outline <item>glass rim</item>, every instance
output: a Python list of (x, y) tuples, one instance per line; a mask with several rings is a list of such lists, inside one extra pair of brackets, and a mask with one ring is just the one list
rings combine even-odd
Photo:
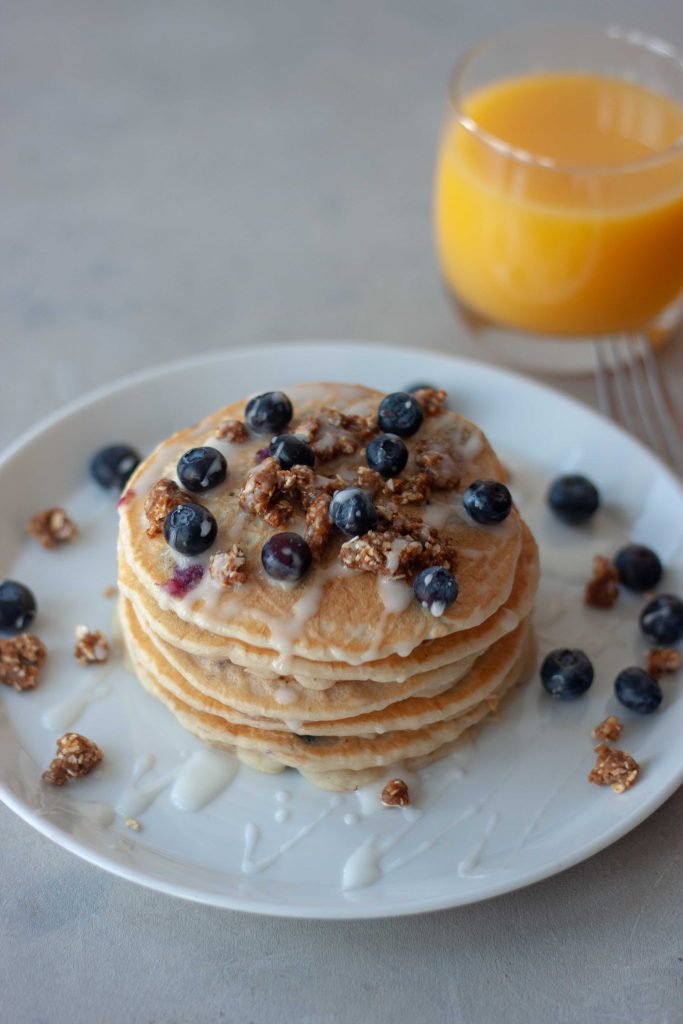
[[(683, 154), (683, 133), (667, 148), (636, 160), (613, 164), (600, 163), (580, 165), (568, 164), (514, 145), (483, 128), (462, 109), (463, 96), (460, 87), (461, 80), (474, 61), (494, 43), (507, 37), (530, 31), (528, 26), (523, 29), (513, 28), (487, 36), (469, 48), (457, 62), (449, 78), (448, 93), (449, 107), (460, 125), (489, 148), (521, 164), (550, 172), (577, 175), (615, 175), (653, 168)], [(671, 44), (660, 39), (635, 30), (626, 30), (614, 25), (571, 25), (571, 31), (579, 29), (629, 44), (677, 66), (683, 79), (683, 53)], [(562, 26), (549, 24), (537, 28), (546, 31), (560, 31)]]

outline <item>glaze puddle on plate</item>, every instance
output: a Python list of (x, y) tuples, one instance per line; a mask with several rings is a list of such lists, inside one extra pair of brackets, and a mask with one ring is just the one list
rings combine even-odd
[[(626, 664), (643, 664), (644, 648), (636, 627), (639, 599), (625, 594), (609, 613), (585, 608), (579, 598), (594, 553), (610, 554), (628, 538), (651, 544), (667, 563), (666, 591), (683, 591), (683, 496), (680, 485), (641, 447), (591, 412), (523, 378), (465, 361), (364, 344), (321, 343), (317, 346), (280, 345), (198, 359), (145, 375), (76, 405), (22, 441), (0, 466), (0, 573), (28, 583), (41, 606), (34, 626), (50, 651), (41, 686), (33, 692), (0, 694), (0, 789), (6, 802), (30, 823), (73, 852), (113, 872), (170, 893), (226, 907), (301, 917), (369, 917), (408, 913), (472, 902), (548, 876), (602, 848), (635, 826), (664, 800), (683, 779), (679, 737), (683, 728), (683, 680), (666, 680), (664, 707), (646, 720), (619, 709), (611, 692), (614, 675)], [(415, 804), (407, 810), (381, 808), (378, 786), (338, 797), (313, 789), (294, 772), (264, 776), (198, 745), (125, 669), (116, 641), (110, 665), (89, 671), (78, 666), (72, 656), (73, 628), (82, 621), (115, 637), (114, 600), (103, 595), (116, 578), (116, 501), (87, 480), (86, 466), (93, 449), (112, 440), (126, 440), (148, 452), (157, 440), (240, 395), (295, 383), (305, 368), (318, 379), (356, 379), (392, 391), (419, 377), (448, 388), (452, 405), (487, 430), (512, 474), (511, 488), (541, 545), (543, 576), (536, 612), (540, 647), (583, 646), (596, 664), (596, 681), (586, 697), (568, 706), (552, 701), (533, 678), (507, 709), (471, 743), (409, 781)], [(617, 709), (627, 726), (620, 743), (644, 765), (641, 782), (620, 797), (586, 783), (594, 757), (591, 727)], [(545, 509), (545, 491), (552, 476), (578, 468), (596, 480), (606, 507), (586, 528), (572, 529), (555, 521)], [(75, 728), (100, 744), (106, 759), (95, 773), (56, 792), (39, 781), (62, 728)], [(47, 552), (24, 539), (24, 522), (36, 509), (62, 503), (80, 526), (81, 538), (68, 548)], [(141, 820), (140, 834), (125, 828), (126, 815)], [(401, 587), (387, 593), (387, 603), (406, 599)], [(283, 635), (281, 656), (286, 666), (289, 638)], [(277, 698), (286, 709), (287, 689), (281, 685)], [(172, 400), (182, 390), (182, 406)]]

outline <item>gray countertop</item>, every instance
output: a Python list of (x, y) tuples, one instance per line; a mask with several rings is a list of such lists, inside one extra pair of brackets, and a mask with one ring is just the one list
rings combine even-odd
[[(548, 0), (450, 0), (287, 0), (89, 3), (84, 0), (5, 0), (0, 13), (0, 82), (4, 200), (0, 226), (0, 345), (1, 363), (0, 443), (4, 444), (61, 403), (119, 375), (195, 352), (266, 340), (296, 338), (371, 338), (452, 351), (468, 349), (441, 290), (431, 250), (429, 207), (433, 155), (449, 67), (468, 43), (493, 30), (548, 15)], [(359, 1021), (537, 1024), (678, 1022), (683, 1018), (683, 790), (648, 821), (604, 853), (548, 881), (484, 904), (416, 918), (360, 923), (270, 920), (184, 903), (113, 878), (54, 846), (2, 807), (0, 900), (0, 1019), (17, 1024), (118, 1024), (229, 1024), (342, 1024)], [(565, 18), (619, 22), (683, 42), (680, 0), (571, 0), (561, 8)], [(678, 395), (683, 385), (683, 345), (664, 357)], [(593, 402), (591, 382), (562, 381), (559, 386)]]

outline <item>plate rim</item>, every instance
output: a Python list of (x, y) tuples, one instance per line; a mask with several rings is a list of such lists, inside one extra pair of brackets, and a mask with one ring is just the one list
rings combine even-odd
[[(275, 917), (316, 920), (353, 920), (398, 917), (449, 909), (489, 900), (521, 889), (554, 876), (601, 852), (636, 828), (669, 799), (683, 783), (683, 760), (669, 780), (599, 838), (587, 840), (569, 854), (542, 867), (531, 868), (517, 875), (512, 885), (504, 878), (492, 884), (485, 894), (447, 893), (419, 898), (415, 906), (407, 905), (405, 900), (393, 905), (350, 903), (346, 906), (310, 906), (297, 903), (258, 901), (230, 892), (221, 894), (165, 880), (119, 862), (81, 843), (17, 797), (0, 777), (0, 800), (15, 814), (42, 835), (79, 858), (118, 877), (166, 895), (217, 908)], [(263, 357), (286, 346), (309, 349), (338, 347), (362, 356), (370, 346), (405, 356), (416, 355), (410, 347), (380, 341), (333, 339), (283, 340), (264, 343), (245, 344), (221, 350), (213, 350), (138, 370), (90, 390), (58, 408), (24, 431), (0, 452), (0, 471), (26, 446), (57, 424), (120, 392), (160, 378), (213, 363)], [(419, 350), (420, 358), (434, 358), (467, 367), (471, 371), (512, 380), (536, 391), (553, 395), (567, 407), (579, 407), (582, 412), (611, 427), (627, 444), (636, 445), (683, 494), (683, 484), (668, 466), (644, 444), (587, 403), (566, 394), (557, 386), (539, 381), (516, 370), (433, 348)]]

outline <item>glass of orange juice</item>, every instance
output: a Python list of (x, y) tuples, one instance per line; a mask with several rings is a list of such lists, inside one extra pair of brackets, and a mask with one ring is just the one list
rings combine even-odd
[(451, 78), (448, 110), (439, 146), (434, 195), (434, 230), (439, 263), (445, 283), (471, 326), (503, 329), (538, 338), (584, 339), (620, 333), (657, 333), (679, 322), (683, 306), (683, 61), (670, 45), (614, 28), (515, 29), (479, 44), (460, 61)]

